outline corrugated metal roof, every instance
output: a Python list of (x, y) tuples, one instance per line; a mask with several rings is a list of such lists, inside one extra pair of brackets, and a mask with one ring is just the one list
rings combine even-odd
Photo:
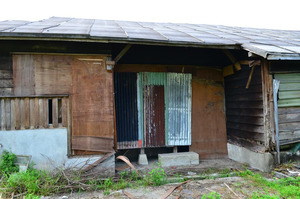
[(98, 41), (103, 40), (109, 42), (138, 42), (166, 44), (192, 46), (199, 46), (241, 47), (247, 50), (270, 60), (286, 59), (287, 60), (300, 60), (300, 31), (260, 29), (252, 28), (233, 27), (218, 25), (208, 25), (176, 23), (162, 23), (140, 22), (106, 20), (51, 17), (51, 18), (39, 21), (32, 22), (22, 21), (4, 21), (0, 22), (0, 38), (11, 37), (33, 38), (31, 37), (46, 38), (75, 39), (85, 39)]

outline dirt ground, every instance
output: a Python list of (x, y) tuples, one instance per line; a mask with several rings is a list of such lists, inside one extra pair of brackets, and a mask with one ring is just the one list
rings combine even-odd
[[(223, 198), (247, 198), (256, 188), (248, 186), (246, 181), (239, 177), (232, 177), (218, 178), (218, 174), (213, 172), (226, 169), (229, 172), (237, 169), (241, 170), (243, 165), (229, 159), (215, 159), (213, 160), (201, 160), (199, 165), (191, 166), (172, 167), (164, 168), (168, 176), (177, 176), (188, 178), (193, 178), (193, 180), (187, 182), (187, 183), (180, 186), (176, 189), (167, 197), (168, 199), (183, 198), (201, 198), (204, 194), (208, 194), (212, 192), (216, 192)], [(50, 197), (43, 197), (49, 199), (50, 198), (59, 199), (63, 198), (76, 199), (107, 198), (107, 199), (118, 198), (155, 199), (161, 198), (165, 194), (172, 188), (181, 183), (175, 183), (156, 187), (150, 186), (146, 187), (128, 188), (123, 190), (113, 191), (108, 195), (104, 195), (104, 191), (88, 192), (74, 193)], [(133, 162), (133, 165), (139, 170), (146, 171), (152, 169), (157, 162), (153, 159), (148, 166), (140, 166)], [(213, 179), (197, 179), (198, 174), (208, 171)], [(124, 165), (121, 163), (117, 163), (118, 167)]]
[[(185, 198), (189, 199), (200, 198), (205, 194), (209, 194), (211, 192), (216, 192), (223, 198), (239, 198), (247, 198), (252, 192), (256, 191), (256, 188), (248, 186), (246, 181), (245, 183), (242, 178), (238, 177), (225, 177), (227, 178), (210, 179), (191, 181), (181, 186), (175, 190), (167, 197), (168, 199)], [(83, 199), (91, 199), (102, 198), (106, 199), (125, 198), (148, 199), (157, 199), (162, 197), (169, 190), (177, 184), (168, 184), (162, 186), (156, 187), (148, 186), (150, 187), (128, 188), (121, 190), (112, 192), (106, 196), (104, 195), (103, 191), (92, 192), (86, 193), (75, 193), (63, 196), (47, 197), (48, 198), (53, 198), (58, 199), (62, 198)], [(229, 189), (236, 189), (238, 186), (240, 191), (234, 191), (234, 193)], [(128, 194), (132, 196), (128, 198)], [(234, 194), (239, 194), (237, 196)]]

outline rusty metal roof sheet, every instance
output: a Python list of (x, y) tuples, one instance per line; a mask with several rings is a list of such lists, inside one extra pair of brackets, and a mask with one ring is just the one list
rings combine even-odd
[(141, 22), (119, 21), (109, 20), (51, 17), (51, 18), (39, 21), (30, 22), (24, 21), (0, 21), (0, 39), (8, 38), (44, 38), (48, 39), (52, 38), (69, 39), (84, 39), (97, 41), (114, 42), (140, 42), (150, 44), (152, 43), (166, 45), (203, 46), (231, 48), (242, 48), (270, 60), (300, 60), (300, 31), (284, 30), (276, 30), (251, 28), (233, 27), (218, 25), (189, 24), (179, 23), (161, 23)]

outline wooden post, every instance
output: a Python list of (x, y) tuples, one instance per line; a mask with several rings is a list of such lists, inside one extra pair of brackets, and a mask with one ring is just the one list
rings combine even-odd
[(53, 115), (52, 116), (52, 120), (53, 128), (57, 128), (58, 126), (58, 100), (57, 98), (53, 98), (52, 101), (52, 111)]
[(265, 59), (262, 63), (261, 71), (262, 81), (263, 100), (264, 130), (265, 143), (264, 141), (265, 149), (265, 151), (271, 151), (276, 148), (275, 147), (275, 143), (274, 122), (274, 109), (271, 107), (275, 107), (273, 105), (273, 80), (272, 75), (269, 74), (268, 65), (267, 61)]

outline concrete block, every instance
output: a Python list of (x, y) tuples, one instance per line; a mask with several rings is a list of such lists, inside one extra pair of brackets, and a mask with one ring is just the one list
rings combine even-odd
[(138, 164), (141, 165), (148, 165), (148, 160), (146, 154), (139, 154), (138, 160)]
[(193, 152), (181, 152), (179, 153), (174, 153), (158, 154), (158, 159), (161, 164), (161, 166), (165, 167), (174, 166), (183, 166), (194, 165), (198, 165), (199, 163), (199, 156), (197, 153)]
[[(76, 156), (68, 158), (65, 163), (65, 168), (71, 168), (75, 170), (78, 169), (83, 169), (87, 167), (100, 159), (105, 155), (91, 155), (89, 156)], [(100, 176), (106, 177), (109, 176), (114, 176), (115, 174), (115, 156), (113, 155), (104, 161), (97, 165), (97, 166), (90, 170), (92, 172), (97, 172), (97, 175)]]
[(270, 172), (273, 168), (275, 163), (274, 158), (272, 154), (267, 152), (265, 153), (260, 153), (252, 151), (246, 148), (235, 145), (229, 143), (227, 144), (228, 152), (228, 156), (229, 158), (238, 162), (245, 163), (249, 164), (251, 167), (255, 168), (264, 172)]

